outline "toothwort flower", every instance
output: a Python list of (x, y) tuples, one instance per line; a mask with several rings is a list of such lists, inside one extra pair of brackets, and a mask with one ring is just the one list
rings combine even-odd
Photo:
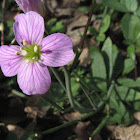
[(4, 45), (0, 47), (0, 65), (3, 72), (5, 76), (10, 77), (16, 75), (17, 75), (17, 79), (19, 86), (24, 93), (28, 95), (35, 94), (44, 94), (49, 89), (51, 82), (51, 78), (48, 70), (46, 66), (55, 67), (66, 65), (69, 61), (73, 60), (74, 56), (72, 41), (67, 35), (60, 33), (55, 33), (44, 38), (43, 39), (44, 29), (44, 20), (38, 13), (31, 11), (24, 14), (19, 14), (16, 18), (13, 29), (14, 31), (15, 37), (17, 41), (20, 46), (14, 45), (9, 45), (11, 46)]
[(44, 17), (45, 15), (45, 13), (44, 0), (15, 0), (21, 10), (25, 13), (31, 11), (35, 11)]

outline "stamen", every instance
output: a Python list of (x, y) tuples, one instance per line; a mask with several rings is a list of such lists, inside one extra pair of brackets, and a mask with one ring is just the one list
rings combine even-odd
[(16, 52), (15, 50), (15, 54), (18, 55), (21, 53), (17, 51)]
[(25, 61), (26, 63), (27, 64), (31, 61), (28, 59)]
[(35, 56), (31, 59), (33, 60), (37, 60), (37, 58)]
[(24, 50), (23, 49), (23, 47), (20, 47), (20, 51)]
[(22, 44), (23, 42), (23, 46), (26, 46), (27, 45), (27, 41), (25, 40), (23, 40)]
[(38, 48), (36, 44), (34, 47), (34, 52), (37, 53), (38, 52)]
[(23, 56), (27, 55), (27, 51), (25, 50), (21, 50), (21, 55), (23, 55)]

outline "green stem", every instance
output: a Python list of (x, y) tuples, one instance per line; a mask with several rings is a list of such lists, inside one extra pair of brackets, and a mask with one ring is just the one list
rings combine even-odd
[(50, 99), (51, 98), (45, 97), (45, 99), (40, 96), (40, 98), (44, 101), (49, 103), (55, 107), (60, 111), (64, 112), (64, 108), (61, 107)]
[(80, 118), (76, 120), (71, 121), (64, 124), (58, 126), (42, 132), (41, 131), (40, 135), (44, 135), (47, 134), (52, 133), (66, 127), (70, 126), (79, 122), (79, 121), (83, 121), (97, 113), (104, 105), (108, 100), (112, 92), (114, 85), (114, 84), (113, 82), (108, 91), (108, 92), (107, 96), (104, 102), (103, 102), (98, 105), (98, 109), (96, 111), (92, 112), (91, 112)]
[(98, 105), (98, 106), (102, 106), (101, 105), (106, 103), (109, 99), (111, 95), (112, 91), (114, 87), (114, 83), (115, 84), (113, 80), (112, 83), (108, 90), (107, 94), (106, 99), (101, 101)]
[[(89, 92), (89, 90), (90, 90), (94, 90), (92, 89), (94, 88), (90, 89), (89, 88), (85, 81), (81, 78), (80, 77), (77, 73), (73, 71), (74, 75), (78, 77), (80, 79), (79, 83), (80, 81), (81, 86), (85, 86)], [(102, 99), (95, 91), (94, 93), (101, 102), (102, 100)]]
[(68, 91), (66, 91), (68, 95), (68, 97), (72, 108), (73, 107), (74, 109), (75, 106), (73, 96), (72, 97), (71, 84), (70, 79), (69, 72), (66, 66), (63, 67), (65, 77), (66, 89)]
[(109, 118), (108, 114), (101, 122), (98, 126), (93, 132), (91, 135), (92, 138), (103, 128), (109, 119)]
[(58, 73), (55, 68), (50, 67), (51, 70), (60, 84), (62, 88), (63, 88), (65, 92), (67, 92), (65, 86)]
[(76, 55), (72, 64), (70, 68), (70, 74), (72, 72), (77, 65), (78, 63), (79, 58), (82, 52), (82, 51), (78, 49), (76, 53)]
[(82, 89), (90, 103), (93, 108), (93, 109), (97, 109), (96, 108), (90, 96), (89, 97), (89, 93), (87, 93), (87, 91), (83, 88), (85, 87), (81, 86)]
[(44, 135), (52, 133), (61, 129), (75, 124), (79, 122), (79, 121), (83, 121), (88, 118), (92, 116), (96, 113), (97, 113), (97, 111), (99, 111), (98, 109), (96, 112), (91, 112), (80, 118), (66, 123), (58, 126), (42, 132), (41, 131), (40, 135)]
[(42, 132), (41, 135), (49, 134), (61, 129), (72, 125), (78, 122), (80, 120), (73, 120), (75, 121), (68, 122), (59, 126), (52, 128), (48, 130)]

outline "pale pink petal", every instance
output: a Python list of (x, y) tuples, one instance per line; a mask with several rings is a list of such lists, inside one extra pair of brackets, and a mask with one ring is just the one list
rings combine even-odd
[(4, 45), (0, 47), (0, 65), (3, 72), (5, 76), (9, 77), (13, 76), (17, 74), (22, 60), (22, 57), (20, 55), (16, 55), (15, 52), (15, 51), (19, 51), (19, 46), (13, 45), (10, 46)]
[(65, 65), (72, 60), (73, 60), (74, 56), (72, 40), (66, 35), (61, 33), (55, 33), (51, 35), (48, 35), (50, 36), (44, 38), (42, 42), (42, 48), (41, 53), (42, 51), (41, 58), (42, 63), (48, 66), (55, 67), (57, 67)]
[(47, 67), (36, 62), (37, 63), (32, 63), (26, 64), (28, 63), (23, 62), (20, 67), (17, 77), (18, 78), (18, 82), (19, 86), (24, 93), (28, 95), (41, 94), (45, 94), (43, 93), (47, 92), (50, 87), (51, 82), (51, 78), (48, 70)]
[(15, 22), (13, 26), (13, 28), (15, 36), (16, 39), (20, 46), (21, 44), (22, 46), (22, 41), (25, 40), (26, 40), (28, 44), (36, 44), (40, 45), (42, 41), (44, 33), (44, 21), (43, 17), (41, 17), (38, 13), (31, 11), (24, 14), (19, 14), (16, 18)]

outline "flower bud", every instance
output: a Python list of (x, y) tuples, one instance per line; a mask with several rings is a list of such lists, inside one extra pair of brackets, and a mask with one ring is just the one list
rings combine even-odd
[(45, 12), (44, 0), (15, 0), (21, 10), (25, 13), (31, 11), (35, 11), (41, 15), (41, 16), (45, 17), (45, 14), (46, 10)]

